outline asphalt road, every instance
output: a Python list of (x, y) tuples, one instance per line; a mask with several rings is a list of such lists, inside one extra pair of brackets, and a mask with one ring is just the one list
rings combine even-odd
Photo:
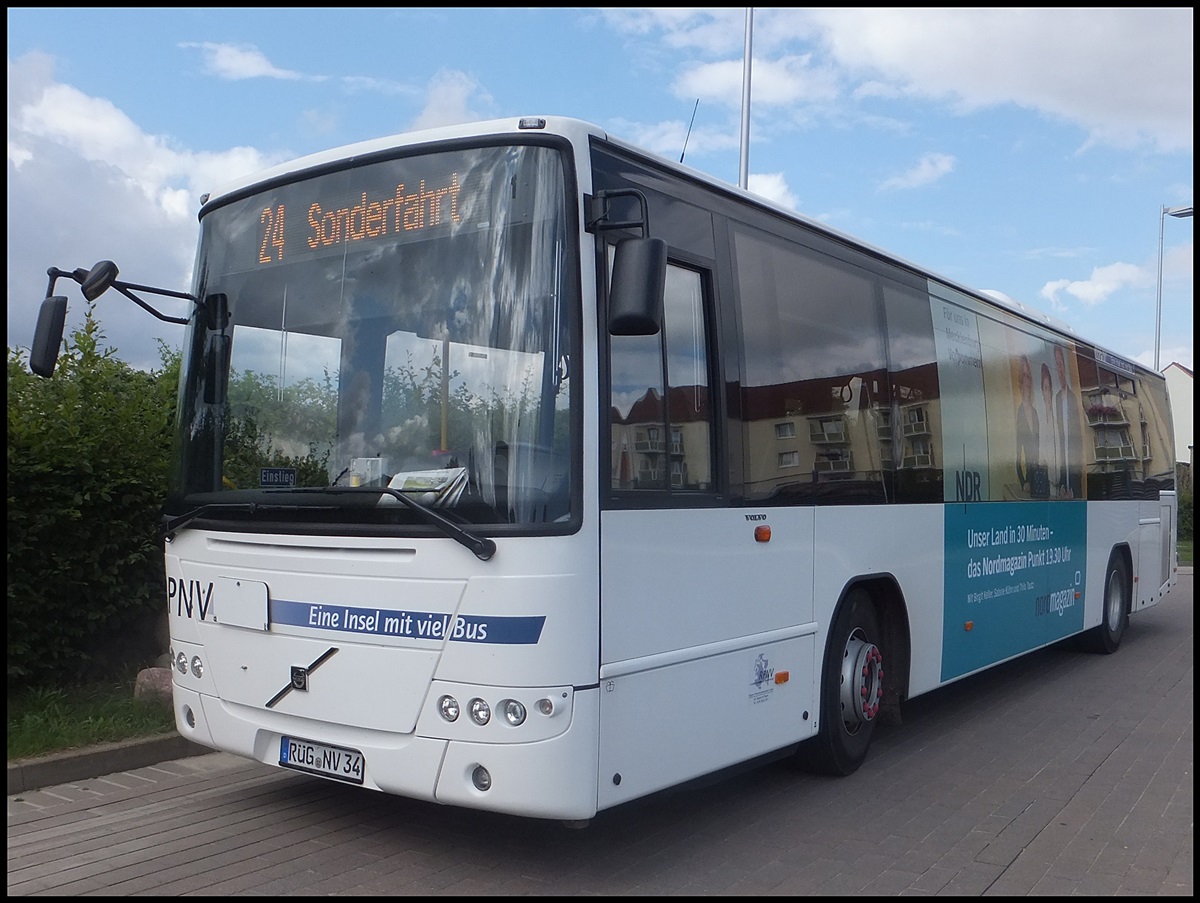
[(1116, 656), (1090, 656), (1062, 643), (907, 703), (901, 726), (882, 725), (868, 762), (851, 778), (831, 779), (797, 773), (782, 762), (768, 763), (603, 812), (585, 829), (399, 799), (213, 753), (138, 765), (13, 793), (8, 796), (8, 895), (168, 895), (596, 894), (1179, 895), (1193, 895), (1193, 578), (1189, 568), (1159, 606), (1135, 616)]

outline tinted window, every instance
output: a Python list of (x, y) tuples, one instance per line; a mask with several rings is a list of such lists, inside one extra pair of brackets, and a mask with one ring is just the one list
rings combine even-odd
[(667, 274), (664, 308), (665, 325), (658, 336), (613, 336), (611, 340), (611, 485), (614, 490), (657, 490), (696, 491), (713, 489), (712, 440), (713, 434), (709, 387), (709, 371), (702, 278), (699, 272), (670, 264)]
[(891, 425), (882, 328), (873, 277), (865, 271), (765, 232), (736, 224), (733, 228), (736, 281), (741, 311), (743, 383), (740, 393), (746, 434), (746, 498), (786, 503), (884, 501), (885, 473), (892, 467)]

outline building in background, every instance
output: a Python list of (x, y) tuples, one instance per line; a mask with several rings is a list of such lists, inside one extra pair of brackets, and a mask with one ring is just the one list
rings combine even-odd
[(1167, 382), (1174, 425), (1176, 455), (1177, 463), (1187, 465), (1181, 477), (1182, 486), (1191, 487), (1193, 455), (1193, 371), (1175, 361), (1162, 370)]

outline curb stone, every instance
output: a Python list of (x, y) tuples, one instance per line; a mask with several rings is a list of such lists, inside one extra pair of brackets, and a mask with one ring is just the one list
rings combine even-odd
[(8, 764), (8, 795), (35, 790), (54, 785), (95, 778), (109, 774), (155, 765), (168, 760), (212, 753), (212, 749), (190, 741), (178, 734), (165, 734), (145, 738), (96, 745), (82, 749), (66, 750), (39, 757), (11, 760)]

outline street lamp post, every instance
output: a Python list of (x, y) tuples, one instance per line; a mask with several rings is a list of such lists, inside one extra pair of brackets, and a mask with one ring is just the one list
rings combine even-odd
[(1154, 365), (1156, 371), (1160, 372), (1160, 348), (1163, 271), (1163, 241), (1165, 216), (1170, 216), (1178, 218), (1189, 218), (1193, 216), (1193, 205), (1169, 207), (1164, 205), (1160, 207), (1160, 219), (1158, 245), (1158, 265)]
[(745, 44), (744, 49), (743, 72), (742, 116), (741, 127), (741, 146), (739, 168), (739, 187), (745, 190), (748, 186), (748, 160), (750, 133), (750, 112), (753, 12), (753, 8), (747, 8), (745, 22)]

